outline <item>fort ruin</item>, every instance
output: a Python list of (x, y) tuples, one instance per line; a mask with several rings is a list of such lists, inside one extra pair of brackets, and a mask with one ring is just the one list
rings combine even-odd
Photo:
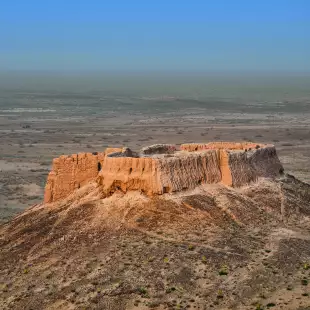
[(44, 203), (53, 202), (66, 197), (76, 189), (92, 181), (96, 181), (105, 197), (111, 195), (116, 191), (126, 192), (132, 190), (138, 190), (149, 196), (160, 195), (194, 188), (202, 184), (222, 183), (227, 186), (238, 187), (257, 181), (260, 177), (275, 178), (283, 174), (283, 168), (278, 158), (274, 145), (250, 143), (213, 142), (209, 143), (197, 143), (183, 144), (179, 147), (171, 144), (159, 144), (146, 147), (138, 152), (134, 152), (128, 148), (107, 148), (104, 152), (96, 153), (83, 153), (60, 157), (53, 160), (52, 169), (48, 176), (45, 190)]

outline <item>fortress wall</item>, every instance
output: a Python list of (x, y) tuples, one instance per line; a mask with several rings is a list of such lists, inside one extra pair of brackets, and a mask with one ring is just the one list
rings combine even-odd
[(241, 186), (257, 180), (259, 177), (272, 178), (278, 177), (283, 171), (283, 167), (277, 155), (276, 150), (274, 146), (266, 146), (266, 147), (253, 150), (245, 152), (231, 151), (227, 151), (229, 155), (229, 165), (231, 170), (232, 178), (232, 186)]
[(248, 184), (251, 182), (256, 181), (258, 177), (254, 168), (251, 164), (247, 156), (248, 156), (247, 152), (245, 152), (239, 151), (241, 152), (233, 151), (227, 151), (228, 157), (228, 162), (231, 173), (232, 186), (237, 187)]
[(283, 169), (283, 168), (277, 156), (275, 148), (273, 145), (269, 145), (246, 142), (239, 143), (221, 142), (214, 142), (205, 144), (194, 143), (181, 145), (182, 150), (190, 152), (200, 151), (214, 149), (219, 150), (219, 163), (222, 176), (222, 183), (227, 185), (236, 187), (248, 184), (251, 182), (256, 181), (258, 177), (269, 177), (273, 178), (279, 176)]
[(236, 150), (252, 150), (260, 148), (265, 146), (264, 144), (260, 144), (249, 142), (233, 143), (235, 142), (211, 142), (206, 144), (205, 145), (206, 149), (217, 149)]
[(103, 153), (82, 153), (69, 156), (61, 156), (53, 160), (53, 170), (49, 173), (45, 189), (44, 202), (51, 202), (66, 197), (76, 189), (91, 181), (96, 180), (102, 187), (103, 192), (108, 195), (119, 189), (125, 192), (129, 190), (140, 190), (149, 195), (154, 195), (194, 188), (199, 185), (205, 183), (209, 184), (221, 182), (225, 185), (239, 187), (255, 181), (260, 177), (268, 177), (273, 178), (277, 177), (283, 172), (283, 168), (277, 156), (274, 145), (258, 145), (254, 143), (241, 143), (218, 142), (205, 144), (184, 144), (180, 147), (183, 151), (177, 152), (174, 145), (157, 145), (146, 148), (146, 154), (139, 156), (127, 148), (109, 148)]
[(185, 189), (193, 188), (202, 183), (216, 183), (221, 181), (221, 174), (218, 161), (218, 152), (213, 150), (209, 152), (189, 154), (181, 156), (175, 156), (159, 158), (144, 157), (140, 158), (124, 157), (106, 157), (104, 164), (98, 178), (98, 183), (103, 186), (103, 189), (106, 194), (110, 194), (119, 188), (124, 192), (131, 190), (141, 190), (149, 195), (160, 194), (167, 192), (173, 192)]
[(123, 148), (114, 148), (108, 147), (110, 148), (106, 148), (104, 152), (105, 157), (106, 156), (110, 154), (118, 152), (122, 152)]
[(276, 148), (271, 145), (257, 150), (251, 154), (249, 154), (249, 161), (255, 170), (256, 173), (258, 177), (265, 177), (274, 178), (280, 176), (283, 172), (284, 170), (282, 165), (277, 155)]
[(48, 203), (65, 197), (77, 188), (81, 187), (90, 181), (96, 179), (98, 172), (103, 164), (105, 156), (105, 153), (82, 153), (65, 156), (61, 156), (53, 160), (52, 169), (48, 176), (46, 185), (45, 187), (44, 202)]
[(190, 143), (186, 144), (182, 144), (180, 147), (181, 150), (184, 151), (190, 152), (201, 151), (207, 149), (207, 144), (199, 143)]
[(219, 150), (219, 163), (221, 175), (221, 182), (228, 186), (232, 186), (233, 184), (232, 175), (230, 166), (229, 161), (229, 155), (227, 151), (225, 150)]
[(124, 192), (131, 190), (140, 190), (150, 195), (156, 193), (160, 194), (162, 191), (159, 180), (158, 173), (158, 162), (152, 158), (119, 157), (106, 157), (105, 161), (99, 174), (97, 180), (98, 183), (103, 186), (103, 191), (108, 195), (114, 192), (115, 190), (120, 189)]
[(211, 142), (209, 143), (196, 143), (182, 144), (180, 148), (185, 151), (191, 152), (204, 150), (211, 149), (217, 149), (236, 150), (250, 150), (257, 149), (265, 147), (265, 146), (266, 145), (262, 144), (247, 142), (238, 143), (230, 142)]
[(186, 155), (160, 159), (159, 161), (160, 181), (163, 188), (163, 192), (171, 192), (180, 191), (186, 189), (192, 189), (201, 184), (206, 183), (210, 184), (213, 183), (217, 183), (221, 181), (221, 175), (218, 158), (218, 153), (216, 150), (207, 152), (192, 153)]

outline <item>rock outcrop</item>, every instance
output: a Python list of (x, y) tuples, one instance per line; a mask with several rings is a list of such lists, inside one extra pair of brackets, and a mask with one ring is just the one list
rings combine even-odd
[(53, 168), (49, 175), (45, 191), (44, 202), (51, 202), (65, 197), (78, 188), (91, 181), (96, 180), (102, 191), (103, 195), (108, 196), (119, 190), (126, 192), (132, 190), (138, 190), (150, 196), (181, 191), (188, 189), (192, 189), (201, 184), (223, 183), (228, 186), (239, 187), (257, 181), (259, 177), (275, 178), (283, 172), (283, 168), (277, 156), (274, 145), (268, 145), (249, 143), (216, 142), (204, 144), (182, 144), (179, 151), (175, 145), (160, 144), (147, 147), (136, 153), (127, 148), (108, 149), (101, 153), (86, 153), (62, 157), (53, 160)]

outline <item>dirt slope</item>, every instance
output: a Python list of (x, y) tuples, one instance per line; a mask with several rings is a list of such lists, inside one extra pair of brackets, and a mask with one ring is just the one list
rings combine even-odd
[(104, 199), (100, 197), (100, 190), (95, 183), (89, 184), (62, 201), (52, 204), (34, 206), (0, 228), (0, 276), (1, 280), (0, 303), (2, 309), (190, 309), (261, 309), (265, 308), (280, 309), (309, 309), (310, 278), (310, 186), (289, 176), (275, 182), (263, 180), (250, 186), (234, 189), (219, 185), (203, 185), (191, 191), (163, 195), (158, 198), (149, 198), (137, 192), (119, 193)]

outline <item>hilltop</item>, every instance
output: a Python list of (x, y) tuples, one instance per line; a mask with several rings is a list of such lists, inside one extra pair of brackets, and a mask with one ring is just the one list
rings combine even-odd
[(310, 267), (310, 185), (285, 173), (273, 145), (253, 144), (184, 144), (179, 149), (172, 145), (157, 145), (134, 152), (127, 148), (109, 149), (101, 153), (90, 153), (65, 156), (55, 159), (46, 185), (44, 203), (33, 206), (0, 228), (1, 244), (0, 269), (2, 282), (1, 303), (4, 309), (208, 309), (259, 309), (270, 307), (277, 309), (305, 309), (309, 305), (308, 286)]

